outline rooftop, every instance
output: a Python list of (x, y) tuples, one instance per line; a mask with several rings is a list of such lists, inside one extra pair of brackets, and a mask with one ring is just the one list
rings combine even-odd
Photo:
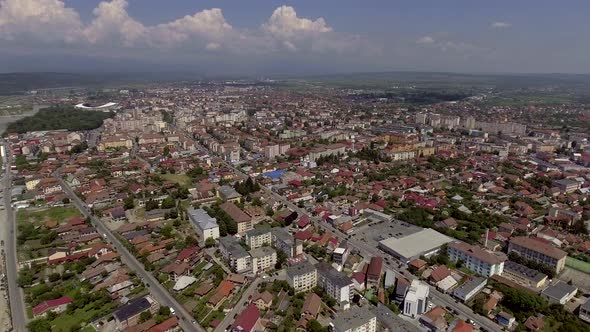
[(534, 239), (526, 237), (515, 237), (510, 240), (510, 242), (520, 246), (534, 251), (539, 252), (545, 255), (559, 260), (567, 256), (566, 252), (558, 248), (554, 247), (550, 245)]
[(379, 245), (387, 248), (395, 252), (401, 256), (409, 259), (410, 258), (420, 256), (421, 254), (429, 252), (438, 248), (447, 243), (454, 241), (455, 240), (432, 229), (424, 229), (420, 231), (398, 239), (398, 238), (393, 237), (380, 241)]
[(363, 307), (356, 307), (341, 313), (336, 317), (332, 323), (338, 331), (344, 331), (357, 329), (367, 323), (372, 319), (376, 319), (376, 315), (368, 309), (368, 305)]

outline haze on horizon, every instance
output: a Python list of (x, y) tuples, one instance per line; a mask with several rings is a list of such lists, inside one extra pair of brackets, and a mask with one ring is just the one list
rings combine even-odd
[(97, 71), (188, 70), (211, 74), (311, 74), (341, 72), (396, 71), (400, 70), (493, 73), (590, 73), (590, 39), (585, 37), (590, 28), (587, 14), (590, 10), (590, 2), (581, 0), (550, 1), (546, 0), (498, 1), (485, 2), (465, 0), (451, 1), (388, 1), (384, 0), (352, 1), (270, 1), (115, 0), (0, 0), (0, 72), (31, 71)]

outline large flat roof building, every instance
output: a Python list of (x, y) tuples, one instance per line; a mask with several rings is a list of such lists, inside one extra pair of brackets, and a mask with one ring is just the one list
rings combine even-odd
[(553, 268), (556, 274), (560, 273), (564, 269), (567, 253), (564, 251), (549, 244), (543, 242), (537, 239), (525, 237), (515, 237), (510, 240), (508, 248), (508, 253), (514, 252), (522, 257)]
[(401, 238), (392, 237), (381, 241), (378, 243), (379, 248), (392, 255), (404, 263), (408, 262), (423, 255), (428, 257), (438, 252), (443, 245), (455, 241), (454, 239), (432, 229), (424, 229), (420, 231)]

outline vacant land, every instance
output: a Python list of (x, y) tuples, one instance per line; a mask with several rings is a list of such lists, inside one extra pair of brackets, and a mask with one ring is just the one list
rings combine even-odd
[(168, 173), (160, 176), (164, 179), (171, 182), (173, 182), (178, 184), (181, 186), (185, 187), (189, 185), (191, 181), (191, 178), (185, 174), (174, 174)]
[(23, 133), (32, 131), (58, 130), (63, 129), (72, 131), (85, 130), (91, 130), (100, 127), (105, 119), (112, 117), (114, 113), (108, 112), (88, 111), (76, 109), (71, 106), (54, 106), (42, 109), (34, 115), (16, 121), (8, 125), (6, 131), (12, 133)]
[(49, 220), (53, 220), (61, 223), (73, 217), (82, 216), (77, 208), (73, 207), (63, 206), (65, 207), (58, 207), (35, 210), (30, 209), (26, 210), (22, 209), (17, 212), (17, 223), (30, 222), (41, 222)]

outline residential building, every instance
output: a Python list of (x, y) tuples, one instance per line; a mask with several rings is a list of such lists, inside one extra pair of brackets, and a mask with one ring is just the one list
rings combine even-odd
[(352, 281), (349, 277), (333, 268), (328, 262), (321, 262), (316, 264), (317, 274), (317, 283), (330, 297), (334, 298), (341, 308), (348, 309), (354, 293), (352, 292), (354, 285)]
[(369, 310), (368, 306), (363, 307), (359, 307), (339, 313), (337, 317), (330, 323), (331, 328), (333, 332), (377, 332), (377, 317), (373, 312)]
[(383, 262), (383, 258), (381, 257), (376, 256), (371, 258), (367, 271), (367, 287), (375, 286), (375, 287), (379, 285), (379, 282), (381, 277)]
[(295, 292), (302, 292), (308, 291), (317, 286), (318, 275), (316, 267), (306, 261), (305, 262), (289, 267), (286, 272), (287, 276), (287, 281), (291, 287), (295, 288)]
[(560, 280), (553, 285), (550, 285), (541, 292), (541, 296), (546, 299), (550, 303), (558, 303), (563, 305), (570, 301), (576, 294), (578, 290), (578, 288), (572, 285), (570, 285)]
[(260, 318), (260, 311), (254, 303), (252, 303), (238, 315), (233, 323), (231, 331), (234, 332), (252, 332), (264, 329), (259, 324)]
[(506, 328), (511, 328), (513, 324), (514, 324), (516, 320), (514, 316), (504, 311), (500, 311), (496, 316), (496, 320), (498, 324)]
[(590, 323), (590, 299), (587, 299), (580, 307), (579, 311), (579, 315), (580, 319), (584, 320), (585, 322)]
[(447, 252), (450, 260), (454, 262), (462, 261), (464, 267), (476, 273), (485, 277), (489, 277), (502, 274), (504, 266), (504, 260), (494, 254), (488, 252), (476, 246), (471, 245), (464, 242), (455, 242), (448, 244)]
[(271, 230), (267, 228), (256, 228), (246, 232), (245, 237), (246, 244), (252, 249), (256, 249), (265, 245), (270, 245), (272, 242)]
[(236, 222), (237, 226), (237, 232), (239, 235), (243, 235), (249, 230), (253, 229), (253, 225), (251, 217), (242, 210), (232, 202), (228, 201), (220, 205), (220, 208), (232, 218)]
[(560, 249), (545, 243), (541, 240), (525, 237), (515, 237), (510, 240), (508, 248), (508, 254), (514, 252), (526, 259), (534, 261), (538, 263), (546, 265), (552, 268), (557, 275), (559, 273), (564, 269), (567, 253)]
[(219, 248), (222, 255), (228, 262), (228, 264), (232, 270), (238, 273), (243, 273), (251, 271), (251, 257), (249, 253), (240, 245), (235, 237), (230, 236), (226, 236), (219, 239)]
[(506, 261), (504, 265), (504, 269), (502, 275), (504, 277), (525, 286), (539, 288), (543, 286), (547, 280), (548, 276), (538, 271), (512, 261)]
[(124, 330), (139, 323), (139, 318), (141, 313), (145, 311), (149, 311), (153, 316), (158, 311), (160, 306), (150, 295), (133, 300), (119, 308), (113, 313), (113, 317), (114, 317), (118, 327), (120, 330)]
[(219, 231), (219, 227), (217, 223), (216, 219), (208, 215), (206, 211), (202, 209), (194, 209), (192, 208), (187, 210), (187, 212), (189, 219), (194, 226), (197, 234), (202, 241), (203, 241), (209, 238), (218, 239), (220, 236)]
[(345, 263), (347, 259), (350, 252), (350, 251), (347, 245), (347, 241), (345, 240), (340, 243), (339, 247), (335, 249), (332, 255), (333, 262), (341, 266)]
[(277, 261), (277, 256), (276, 252), (273, 248), (269, 247), (261, 247), (250, 250), (252, 273), (257, 274), (265, 271), (274, 269)]
[(60, 298), (49, 300), (44, 301), (32, 308), (32, 312), (34, 317), (40, 317), (45, 316), (48, 312), (52, 312), (58, 314), (64, 312), (69, 304), (74, 300), (68, 297), (60, 297)]
[(557, 180), (553, 181), (553, 185), (558, 188), (563, 193), (567, 194), (572, 193), (581, 188), (581, 182), (569, 179), (559, 179), (561, 180)]
[(289, 257), (297, 257), (303, 253), (303, 247), (302, 243), (298, 240), (294, 239), (292, 235), (288, 233), (287, 229), (281, 228), (274, 228), (272, 231), (272, 244), (278, 249), (282, 251)]
[(462, 301), (467, 302), (483, 289), (487, 283), (487, 279), (480, 277), (474, 277), (464, 283), (453, 291), (453, 296)]
[(421, 315), (427, 311), (428, 307), (429, 286), (425, 283), (419, 280), (413, 280), (411, 283), (407, 293), (406, 293), (403, 306), (403, 314), (410, 317), (415, 318)]

